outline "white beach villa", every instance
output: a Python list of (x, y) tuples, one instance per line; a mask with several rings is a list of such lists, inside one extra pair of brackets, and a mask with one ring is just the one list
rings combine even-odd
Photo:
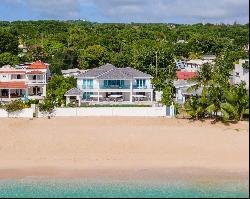
[(140, 102), (144, 101), (152, 103), (153, 101), (153, 87), (151, 81), (153, 77), (152, 76), (135, 69), (129, 67), (123, 68), (118, 68), (110, 64), (106, 64), (97, 68), (91, 69), (84, 73), (77, 76), (77, 87), (70, 90), (65, 93), (66, 100), (66, 104), (68, 104), (73, 100), (78, 101), (79, 105), (83, 102), (107, 103), (118, 102), (124, 102), (133, 103)]

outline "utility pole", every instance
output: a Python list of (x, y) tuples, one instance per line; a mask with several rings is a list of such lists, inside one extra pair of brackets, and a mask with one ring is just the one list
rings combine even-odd
[(156, 79), (158, 76), (158, 52), (156, 50)]

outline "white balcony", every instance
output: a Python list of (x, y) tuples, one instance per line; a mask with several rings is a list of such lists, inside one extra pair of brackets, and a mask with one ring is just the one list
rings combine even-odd
[(46, 80), (27, 80), (27, 83), (30, 84), (46, 84)]

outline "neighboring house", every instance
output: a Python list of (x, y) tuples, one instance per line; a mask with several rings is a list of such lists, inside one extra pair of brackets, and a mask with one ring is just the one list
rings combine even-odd
[(178, 81), (174, 81), (174, 86), (176, 90), (175, 98), (176, 102), (180, 104), (184, 104), (187, 98), (188, 98), (192, 95), (197, 95), (195, 94), (199, 95), (200, 93), (200, 91), (199, 90), (194, 92), (188, 92), (188, 89), (193, 86), (197, 84), (194, 82), (190, 82), (186, 80), (176, 80)]
[(81, 70), (77, 68), (74, 69), (62, 70), (61, 71), (63, 76), (66, 77), (74, 77), (75, 78), (79, 75), (86, 72), (88, 70)]
[(180, 61), (176, 61), (177, 70), (181, 71), (190, 72), (195, 72), (199, 71), (201, 66), (206, 63), (213, 64), (214, 64), (214, 61), (216, 57), (215, 55), (204, 55), (202, 59), (187, 60), (183, 61), (185, 60)]
[(246, 87), (249, 91), (249, 67), (247, 68), (243, 66), (249, 64), (249, 59), (240, 59), (238, 64), (235, 64), (235, 68), (232, 73), (231, 79), (231, 83), (234, 84), (238, 84), (242, 82), (242, 81), (246, 83)]
[(7, 102), (16, 99), (35, 99), (42, 100), (46, 95), (46, 88), (50, 74), (48, 65), (40, 61), (35, 62), (30, 64), (26, 64), (18, 65), (15, 67), (7, 66), (3, 66), (0, 70), (0, 101)]
[(98, 68), (91, 69), (84, 73), (77, 76), (77, 88), (72, 89), (68, 91), (65, 95), (67, 104), (73, 100), (77, 100), (79, 104), (79, 100), (85, 102), (91, 101), (100, 102), (107, 102), (112, 101), (127, 102), (132, 103), (138, 101), (146, 101), (153, 102), (153, 89), (151, 81), (153, 77), (152, 76), (135, 69), (129, 67), (125, 68), (117, 68), (109, 63)]
[(188, 61), (178, 61), (176, 62), (176, 66), (178, 71), (189, 72), (197, 72), (200, 68), (201, 64), (197, 64), (197, 63), (192, 61), (192, 60)]

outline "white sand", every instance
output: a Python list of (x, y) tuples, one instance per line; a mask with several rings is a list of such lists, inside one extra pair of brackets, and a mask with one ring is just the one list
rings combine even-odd
[(84, 117), (80, 118), (64, 118), (42, 119), (27, 120), (23, 119), (0, 119), (0, 178), (6, 178), (16, 176), (48, 176), (52, 175), (57, 176), (68, 176), (107, 175), (109, 170), (110, 175), (120, 175), (119, 172), (127, 171), (131, 176), (138, 172), (145, 173), (144, 171), (154, 171), (160, 177), (163, 172), (179, 174), (186, 169), (186, 173), (194, 174), (196, 172), (202, 174), (204, 170), (214, 172), (248, 173), (249, 159), (249, 143), (248, 122), (242, 122), (238, 124), (227, 126), (220, 124), (211, 125), (208, 121), (204, 122), (193, 122), (186, 120), (182, 120), (159, 118), (138, 118), (92, 117)]

